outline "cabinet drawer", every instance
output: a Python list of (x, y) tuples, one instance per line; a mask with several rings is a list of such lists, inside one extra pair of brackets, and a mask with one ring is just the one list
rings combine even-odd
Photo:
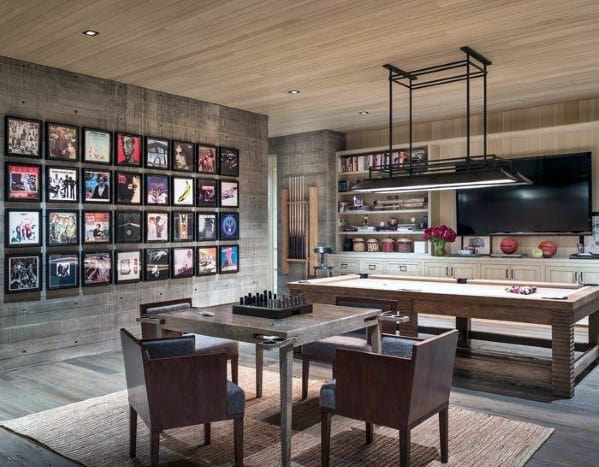
[(421, 275), (421, 263), (417, 262), (393, 261), (386, 261), (384, 271), (385, 274), (396, 275), (414, 275), (416, 276)]
[(335, 259), (330, 262), (333, 267), (333, 275), (351, 274), (355, 274), (360, 272), (360, 264), (359, 260), (345, 259)]
[(383, 262), (379, 260), (362, 260), (360, 263), (360, 272), (370, 274), (378, 273), (379, 274), (383, 273)]

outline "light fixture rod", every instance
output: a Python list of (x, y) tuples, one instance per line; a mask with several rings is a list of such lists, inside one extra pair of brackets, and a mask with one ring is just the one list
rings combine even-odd
[(471, 48), (467, 46), (463, 46), (460, 50), (461, 50), (465, 53), (471, 57), (472, 57), (481, 63), (486, 66), (488, 66), (492, 64), (492, 62), (482, 55), (477, 52)]
[[(385, 65), (388, 66), (389, 72), (389, 157), (391, 158), (392, 153), (393, 141), (393, 121), (392, 123), (393, 115), (393, 82), (392, 78), (393, 72), (391, 65)], [(393, 176), (392, 169), (388, 171), (391, 178)]]
[(484, 63), (483, 90), (483, 153), (486, 157), (487, 153), (487, 71), (486, 69), (488, 64)]
[(421, 69), (410, 72), (411, 75), (417, 76), (439, 72), (444, 71), (451, 69), (460, 68), (464, 66), (465, 62), (464, 60), (449, 63)]
[[(461, 75), (457, 75), (449, 77), (446, 77), (419, 83), (412, 86), (413, 89), (419, 89), (436, 85), (452, 83), (453, 82), (462, 81), (466, 79), (466, 73)], [(483, 76), (482, 72), (470, 73), (470, 79), (478, 78)], [(408, 87), (407, 84), (403, 86)], [(397, 84), (403, 84), (402, 82)]]
[(466, 62), (466, 98), (467, 130), (467, 149), (466, 154), (468, 160), (470, 157), (470, 55), (469, 48), (466, 52), (467, 59)]

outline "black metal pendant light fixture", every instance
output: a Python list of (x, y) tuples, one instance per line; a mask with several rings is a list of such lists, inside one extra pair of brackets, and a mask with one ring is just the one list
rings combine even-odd
[[(520, 184), (531, 184), (531, 181), (519, 173), (512, 171), (511, 162), (495, 155), (487, 155), (487, 68), (492, 62), (469, 47), (465, 46), (461, 48), (467, 57), (463, 60), (407, 72), (389, 64), (383, 65), (389, 72), (389, 162), (393, 153), (393, 85), (398, 84), (408, 89), (409, 93), (409, 150), (407, 162), (402, 164), (388, 164), (375, 168), (369, 167), (369, 178), (355, 185), (350, 189), (360, 192), (395, 193), (422, 191), (433, 191), (455, 189), (470, 189), (497, 186), (511, 186)], [(466, 146), (466, 156), (427, 162), (414, 161), (412, 157), (413, 141), (413, 128), (412, 115), (414, 90), (451, 83), (466, 80), (466, 125), (467, 129)], [(470, 81), (477, 78), (483, 78), (483, 155), (470, 156)], [(445, 72), (450, 70), (458, 70), (456, 74), (452, 72), (442, 76), (419, 81), (419, 77)]]

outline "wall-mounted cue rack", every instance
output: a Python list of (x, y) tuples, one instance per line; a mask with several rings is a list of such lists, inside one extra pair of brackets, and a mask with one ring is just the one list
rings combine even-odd
[(308, 277), (310, 269), (310, 264), (317, 264), (317, 255), (313, 251), (318, 242), (318, 209), (317, 205), (318, 193), (318, 187), (305, 187), (305, 179), (302, 175), (294, 177), (289, 177), (289, 188), (281, 190), (281, 223), (282, 227), (281, 246), (282, 262), (281, 266), (283, 274), (289, 274), (291, 263), (303, 263), (304, 278)]

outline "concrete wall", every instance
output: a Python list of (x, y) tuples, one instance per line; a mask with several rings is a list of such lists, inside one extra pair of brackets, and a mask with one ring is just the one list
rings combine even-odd
[[(279, 137), (269, 139), (269, 154), (277, 154), (277, 179), (279, 191), (289, 187), (289, 177), (296, 176), (305, 176), (305, 188), (316, 185), (319, 189), (319, 209), (318, 213), (319, 227), (319, 244), (334, 247), (335, 243), (336, 183), (335, 171), (336, 167), (335, 152), (345, 149), (345, 134), (326, 130), (318, 131)], [(279, 274), (278, 282), (281, 293), (285, 293), (287, 281), (303, 279), (303, 267), (299, 265), (292, 265), (289, 276)], [(279, 215), (278, 223), (279, 245), (281, 228)], [(279, 271), (282, 271), (280, 262), (281, 254), (279, 254)], [(279, 210), (285, 207), (279, 205)]]
[[(65, 71), (0, 57), (0, 116), (13, 115), (112, 130), (117, 130), (189, 141), (236, 147), (240, 149), (240, 272), (235, 274), (91, 288), (71, 289), (33, 294), (6, 295), (0, 290), (0, 370), (114, 349), (119, 346), (117, 330), (121, 327), (139, 328), (135, 321), (140, 303), (192, 296), (194, 304), (202, 306), (229, 302), (248, 292), (263, 289), (267, 279), (267, 178), (267, 117), (239, 110), (115, 82), (75, 74)], [(46, 204), (5, 203), (3, 195), (0, 207), (15, 207), (46, 208)], [(4, 156), (4, 124), (0, 130), (2, 161), (24, 159)], [(11, 253), (47, 252), (45, 247), (34, 249), (11, 249)], [(58, 207), (80, 209), (89, 207), (75, 204)], [(3, 246), (0, 261), (4, 264), (5, 251)], [(2, 214), (0, 231), (4, 232), (4, 218)], [(140, 245), (125, 245), (129, 248), (144, 248)], [(52, 251), (73, 251), (55, 247)], [(2, 162), (0, 176), (4, 175), (4, 166)], [(4, 285), (4, 267), (0, 279)], [(101, 206), (114, 210), (117, 206)], [(116, 249), (124, 245), (110, 245)]]

